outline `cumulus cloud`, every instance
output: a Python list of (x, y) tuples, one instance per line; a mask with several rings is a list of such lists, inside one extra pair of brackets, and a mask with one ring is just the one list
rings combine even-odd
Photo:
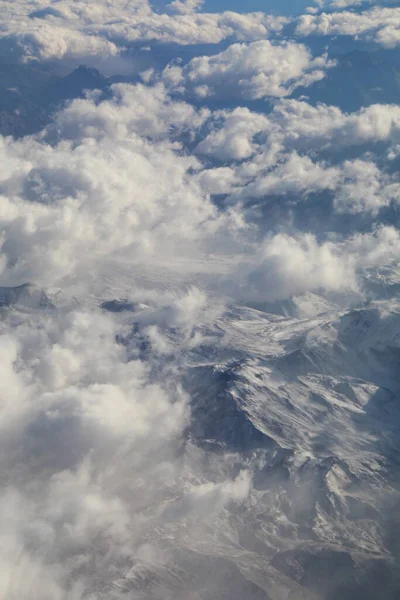
[[(3, 195), (1, 220), (3, 229), (2, 252), (4, 281), (16, 285), (30, 281), (42, 284), (53, 283), (82, 268), (82, 275), (114, 253), (123, 252), (127, 261), (150, 260), (152, 254), (167, 256), (172, 247), (192, 253), (203, 229), (219, 227), (219, 214), (187, 171), (199, 168), (197, 159), (180, 154), (180, 146), (163, 139), (170, 127), (185, 129), (189, 121), (202, 121), (202, 116), (186, 105), (163, 103), (163, 90), (126, 87), (117, 88), (115, 100), (96, 105), (92, 100), (77, 101), (59, 116), (55, 129), (48, 136), (64, 136), (52, 145), (35, 137), (18, 142), (8, 139), (1, 139), (2, 161), (1, 188)], [(145, 112), (149, 117), (148, 121), (142, 118)]]
[(383, 105), (377, 104), (362, 108), (358, 111), (353, 113), (345, 113), (337, 107), (323, 104), (312, 106), (306, 102), (294, 100), (285, 100), (275, 106), (271, 119), (274, 132), (280, 132), (284, 139), (286, 144), (299, 149), (314, 148), (319, 149), (332, 148), (384, 141), (397, 142), (399, 134), (400, 113), (398, 105)]
[[(240, 204), (250, 199), (283, 195), (296, 196), (297, 201), (317, 191), (330, 192), (337, 212), (367, 212), (376, 215), (381, 208), (399, 201), (399, 184), (395, 175), (385, 174), (372, 160), (349, 160), (334, 165), (303, 152), (327, 149), (332, 146), (398, 139), (398, 107), (373, 106), (353, 114), (342, 113), (339, 109), (322, 105), (313, 108), (304, 102), (287, 100), (278, 103), (270, 115), (259, 115), (244, 108), (214, 113), (171, 99), (162, 83), (154, 86), (117, 84), (113, 86), (111, 97), (101, 100), (97, 94), (73, 102), (59, 113), (51, 126), (38, 136), (17, 141), (2, 138), (1, 185), (2, 201), (2, 280), (4, 285), (20, 285), (29, 281), (40, 285), (69, 286), (78, 291), (82, 285), (104, 293), (104, 279), (112, 280), (115, 264), (126, 278), (146, 264), (146, 278), (151, 280), (151, 272), (168, 265), (171, 277), (185, 279), (193, 268), (207, 276), (212, 275), (204, 260), (205, 253), (212, 251), (217, 258), (211, 271), (222, 274), (231, 268), (226, 260), (233, 251), (246, 252), (252, 237), (251, 229), (246, 234), (245, 212), (241, 213)], [(199, 159), (184, 152), (180, 138), (190, 136), (194, 141), (205, 127), (212, 130), (195, 147), (196, 154), (234, 163), (220, 168), (204, 168)], [(220, 213), (210, 199), (208, 193), (230, 195), (229, 202), (238, 204), (238, 211)], [(147, 334), (167, 351), (158, 319), (153, 315)], [(173, 313), (165, 313), (161, 320), (173, 321)]]
[[(211, 193), (229, 195), (228, 202), (233, 203), (279, 195), (290, 195), (292, 203), (319, 191), (325, 191), (333, 195), (333, 206), (337, 212), (364, 213), (377, 214), (381, 208), (398, 203), (399, 195), (399, 183), (397, 175), (382, 170), (373, 159), (373, 149), (377, 149), (375, 160), (379, 161), (379, 142), (395, 147), (399, 134), (399, 113), (397, 105), (373, 105), (348, 115), (336, 107), (321, 104), (314, 107), (303, 101), (283, 100), (275, 104), (273, 111), (267, 116), (252, 112), (245, 108), (239, 108), (232, 111), (218, 111), (212, 115), (208, 123), (209, 132), (194, 150), (200, 157), (204, 155), (225, 163), (224, 167), (210, 168), (199, 173), (198, 179), (203, 188)], [(330, 152), (339, 157), (341, 150), (359, 145), (364, 153), (366, 147), (371, 152), (363, 158), (352, 160), (329, 160)]]
[[(226, 112), (222, 111), (214, 115), (215, 122), (213, 129), (209, 135), (198, 144), (196, 152), (201, 155), (211, 156), (220, 160), (242, 160), (248, 158), (255, 153), (254, 137), (257, 133), (262, 132), (268, 129), (269, 121), (266, 116), (252, 112), (246, 108), (238, 108), (231, 112)], [(218, 128), (217, 123), (219, 117), (223, 126)]]
[[(228, 202), (233, 203), (279, 195), (289, 195), (291, 203), (301, 202), (303, 198), (320, 191), (329, 192), (333, 197), (333, 208), (339, 213), (369, 213), (375, 217), (382, 208), (392, 205), (398, 205), (400, 198), (400, 183), (398, 177), (389, 175), (381, 170), (375, 163), (361, 159), (345, 161), (338, 166), (329, 166), (323, 162), (314, 162), (309, 156), (302, 156), (296, 153), (290, 153), (273, 168), (261, 171), (248, 182), (241, 180), (232, 168), (230, 177), (226, 182), (224, 193), (229, 194)], [(203, 174), (199, 180), (211, 191), (213, 187), (210, 173), (207, 180)]]
[(355, 279), (352, 261), (342, 256), (336, 245), (328, 242), (319, 244), (314, 236), (309, 234), (296, 238), (283, 234), (279, 234), (266, 240), (257, 257), (257, 266), (248, 274), (247, 283), (252, 289), (254, 297), (259, 300), (277, 301), (295, 295), (300, 294), (306, 290), (338, 290), (348, 287), (355, 288)]
[[(394, 145), (398, 143), (400, 132), (400, 108), (396, 105), (385, 105), (377, 104), (366, 107), (352, 113), (345, 113), (336, 106), (321, 104), (314, 106), (306, 102), (292, 99), (283, 99), (276, 103), (271, 113), (267, 116), (258, 114), (245, 108), (240, 108), (233, 111), (220, 111), (213, 115), (212, 129), (198, 147), (198, 151), (222, 160), (235, 159), (239, 147), (242, 158), (268, 151), (271, 155), (279, 150), (314, 151), (335, 151), (346, 147), (369, 144), (370, 149), (377, 142), (387, 142)], [(259, 135), (254, 139), (255, 133)]]
[[(81, 140), (87, 138), (100, 139), (113, 138), (114, 141), (133, 138), (132, 136), (158, 141), (166, 140), (170, 142), (172, 138), (184, 134), (189, 134), (201, 127), (210, 116), (210, 112), (206, 109), (197, 110), (190, 104), (176, 100), (172, 101), (164, 85), (160, 84), (152, 86), (140, 85), (113, 84), (111, 88), (111, 98), (99, 101), (99, 97), (96, 91), (85, 99), (73, 101), (55, 116), (53, 123), (48, 130), (47, 139), (60, 139)], [(174, 150), (174, 146), (170, 144), (170, 148)], [(179, 143), (175, 148), (179, 151)]]
[[(396, 4), (396, 0), (316, 0), (316, 3), (320, 9), (322, 7), (336, 9), (342, 9), (351, 7), (355, 7), (364, 6), (369, 4), (380, 5), (387, 5)], [(314, 8), (315, 12), (319, 9), (315, 9)]]
[[(195, 522), (197, 534), (230, 503), (242, 503), (250, 492), (250, 477), (245, 472), (234, 480), (222, 477), (210, 483), (195, 456), (182, 459), (182, 446), (189, 417), (188, 397), (180, 388), (176, 370), (169, 372), (167, 368), (155, 378), (150, 355), (146, 361), (132, 358), (134, 346), (141, 343), (131, 336), (129, 343), (121, 343), (127, 327), (97, 307), (87, 309), (72, 302), (57, 309), (3, 314), (0, 339), (0, 355), (3, 365), (0, 392), (1, 465), (4, 475), (0, 504), (1, 541), (0, 562), (2, 572), (0, 591), (6, 598), (78, 600), (89, 597), (107, 598), (112, 591), (120, 598), (118, 584), (143, 557), (147, 541), (157, 539), (167, 543), (172, 526), (176, 539), (187, 530), (188, 520)], [(191, 320), (201, 321), (198, 311), (205, 309), (206, 297), (193, 290), (176, 300), (170, 310), (172, 316), (169, 325), (186, 327)]]
[(398, 204), (400, 200), (400, 183), (397, 177), (391, 177), (383, 172), (373, 163), (366, 161), (356, 160), (354, 161), (346, 161), (343, 166), (340, 176), (340, 182), (336, 190), (334, 200), (334, 205), (339, 212), (361, 213), (366, 212), (370, 212), (376, 216), (381, 208), (394, 204)]
[(82, 1), (62, 0), (51, 6), (45, 1), (36, 2), (33, 6), (28, 0), (18, 0), (18, 2), (6, 2), (1, 16), (0, 39), (0, 54), (6, 55), (8, 60), (17, 58), (21, 60), (88, 59), (94, 56), (105, 59), (114, 56), (134, 43), (158, 40), (162, 42), (184, 44), (207, 43), (218, 43), (227, 38), (242, 40), (251, 40), (265, 37), (272, 31), (281, 29), (286, 20), (261, 13), (242, 15), (232, 12), (210, 14), (193, 12), (200, 2), (174, 2), (170, 5), (176, 14), (165, 12), (153, 12), (147, 0), (119, 0), (113, 3), (102, 1), (95, 4)]
[(346, 35), (373, 41), (386, 48), (393, 48), (399, 44), (400, 40), (400, 9), (397, 7), (376, 7), (360, 12), (345, 11), (328, 13), (323, 12), (315, 15), (304, 15), (299, 18), (297, 23), (296, 32), (298, 36), (305, 36), (318, 35), (323, 36)]
[(167, 84), (184, 88), (201, 98), (214, 95), (225, 98), (258, 99), (269, 96), (276, 97), (288, 96), (296, 87), (307, 86), (324, 78), (326, 70), (334, 65), (334, 61), (329, 61), (326, 56), (313, 58), (309, 50), (304, 45), (291, 42), (278, 43), (273, 44), (266, 39), (246, 44), (234, 44), (219, 54), (194, 58), (183, 68), (176, 65), (169, 66), (165, 69), (163, 77)]
[(174, 11), (180, 14), (184, 14), (191, 13), (196, 10), (200, 9), (204, 2), (204, 0), (175, 0), (170, 3), (169, 7)]
[[(67, 257), (70, 284), (79, 282), (79, 299), (71, 298), (75, 285), (47, 291), (55, 301), (45, 306), (38, 295), (32, 294), (31, 304), (20, 303), (17, 293), (9, 297), (17, 302), (15, 310), (3, 310), (0, 340), (0, 354), (3, 366), (0, 390), (1, 467), (7, 475), (0, 498), (1, 545), (0, 562), (2, 573), (0, 588), (3, 597), (80, 600), (95, 592), (97, 598), (109, 597), (110, 590), (119, 590), (117, 583), (143, 556), (143, 547), (149, 538), (168, 539), (167, 527), (174, 527), (178, 537), (181, 520), (194, 519), (198, 532), (231, 502), (238, 503), (246, 500), (251, 481), (245, 474), (233, 481), (221, 475), (218, 481), (208, 482), (204, 470), (193, 460), (186, 459), (187, 474), (183, 472), (182, 449), (189, 420), (189, 399), (180, 386), (179, 371), (157, 361), (160, 351), (172, 352), (174, 341), (168, 338), (168, 330), (182, 331), (181, 348), (198, 343), (193, 330), (217, 314), (209, 305), (207, 295), (197, 288), (160, 290), (160, 277), (152, 285), (158, 291), (131, 289), (131, 298), (150, 301), (140, 306), (138, 315), (120, 323), (113, 313), (99, 309), (99, 299), (91, 297), (89, 268), (99, 275), (100, 262), (84, 267), (84, 279), (79, 275), (78, 258)], [(39, 157), (41, 151), (47, 151), (56, 170), (50, 170), (50, 187), (39, 182), (38, 194), (28, 199), (22, 189), (26, 212), (30, 205), (52, 209), (58, 203), (69, 203), (64, 194), (65, 171), (61, 172), (55, 153), (59, 147), (26, 139), (20, 143)], [(22, 227), (14, 248), (22, 257), (31, 242), (29, 232)], [(108, 272), (97, 293), (117, 292), (122, 282), (111, 281), (112, 272)], [(59, 232), (56, 228), (51, 242), (50, 223), (46, 225), (36, 223), (43, 237), (47, 228), (48, 251), (52, 254)], [(61, 271), (57, 256), (54, 269), (46, 275), (46, 282), (56, 284)], [(41, 281), (39, 268), (32, 268), (41, 255), (37, 253), (30, 264), (30, 279)], [(79, 253), (82, 260), (97, 251), (89, 244)], [(78, 225), (77, 213), (70, 216), (72, 222), (68, 238)], [(29, 173), (29, 160), (15, 165)], [(80, 231), (73, 235), (87, 243), (87, 233)], [(144, 339), (147, 346), (146, 360), (142, 359)], [(135, 164), (134, 179), (143, 166)], [(90, 220), (98, 209), (103, 210), (96, 202)], [(121, 262), (115, 261), (113, 268), (122, 268)], [(96, 243), (102, 244), (99, 230)]]
[(297, 193), (300, 196), (303, 192), (312, 193), (318, 190), (324, 190), (335, 189), (339, 175), (338, 170), (313, 162), (309, 157), (301, 156), (296, 153), (291, 153), (286, 160), (277, 164), (276, 168), (270, 169), (265, 173), (261, 173), (239, 193), (239, 197), (259, 198), (273, 194)]
[[(181, 436), (187, 417), (186, 397), (177, 390), (174, 396), (160, 385), (147, 383), (147, 367), (139, 362), (128, 361), (124, 347), (115, 343), (116, 326), (109, 317), (96, 311), (68, 309), (64, 312), (36, 314), (37, 326), (21, 317), (19, 325), (12, 327), (4, 321), (0, 349), (3, 359), (3, 385), (7, 385), (7, 394), (2, 396), (0, 423), (3, 449), (8, 448), (8, 459), (3, 453), (2, 466), (8, 473), (0, 500), (2, 550), (0, 559), (2, 567), (1, 590), (6, 597), (81, 598), (90, 590), (96, 573), (90, 565), (95, 553), (110, 553), (110, 560), (117, 565), (127, 551), (134, 552), (138, 531), (134, 534), (136, 514), (140, 511), (142, 502), (151, 501), (153, 481), (172, 476), (173, 460), (167, 454), (173, 450), (173, 441)], [(158, 469), (153, 461), (162, 454), (163, 458)], [(15, 577), (16, 569), (24, 573), (24, 577)], [(149, 478), (146, 487), (143, 477)]]
[(393, 226), (379, 228), (370, 234), (356, 234), (343, 241), (337, 240), (319, 242), (313, 234), (304, 234), (295, 236), (283, 234), (267, 237), (255, 256), (254, 261), (247, 266), (243, 266), (246, 284), (245, 295), (258, 302), (272, 302), (310, 291), (331, 291), (335, 292), (356, 291), (361, 283), (357, 276), (364, 267), (381, 265), (397, 259), (400, 248), (400, 238), (398, 230)]

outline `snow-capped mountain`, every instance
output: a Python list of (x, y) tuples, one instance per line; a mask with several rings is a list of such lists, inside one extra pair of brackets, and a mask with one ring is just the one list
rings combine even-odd
[[(395, 562), (397, 554), (395, 515), (399, 500), (398, 485), (399, 386), (400, 314), (397, 300), (373, 301), (366, 307), (325, 311), (308, 318), (269, 313), (238, 306), (232, 308), (201, 331), (204, 341), (193, 349), (181, 351), (181, 338), (176, 330), (167, 331), (175, 366), (178, 355), (185, 388), (191, 397), (191, 415), (182, 456), (182, 472), (192, 469), (195, 477), (198, 460), (212, 482), (224, 477), (236, 480), (244, 473), (252, 480), (251, 492), (244, 502), (232, 502), (205, 527), (196, 531), (196, 524), (183, 510), (179, 492), (173, 491), (165, 509), (172, 522), (146, 535), (163, 547), (163, 568), (140, 563), (116, 584), (126, 590), (139, 589), (144, 597), (181, 597), (189, 578), (198, 598), (285, 598), (374, 598), (384, 591), (384, 598), (396, 598), (399, 582)], [(156, 361), (155, 369), (171, 369), (170, 360), (165, 357)], [(192, 580), (192, 570), (204, 569), (207, 574)], [(149, 354), (151, 343), (147, 339), (141, 350)], [(142, 337), (137, 323), (132, 336)], [(204, 578), (213, 582), (211, 589), (203, 584)]]

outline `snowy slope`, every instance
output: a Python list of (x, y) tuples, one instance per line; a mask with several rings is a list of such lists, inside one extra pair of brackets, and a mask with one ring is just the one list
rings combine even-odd
[[(183, 590), (194, 567), (190, 565), (190, 552), (198, 569), (199, 562), (218, 556), (226, 562), (229, 573), (224, 581), (229, 598), (271, 598), (273, 600), (302, 598), (378, 598), (384, 581), (384, 598), (395, 598), (399, 585), (394, 562), (398, 547), (392, 530), (398, 499), (400, 308), (395, 300), (371, 302), (368, 307), (330, 310), (305, 319), (304, 316), (287, 317), (237, 306), (227, 311), (212, 324), (199, 328), (203, 342), (191, 349), (181, 349), (182, 339), (173, 329), (166, 333), (178, 359), (185, 386), (191, 397), (191, 423), (187, 432), (182, 477), (196, 477), (196, 464), (203, 465), (198, 474), (217, 482), (222, 476), (234, 479), (245, 469), (253, 480), (249, 497), (243, 504), (230, 503), (208, 526), (197, 529), (190, 517), (179, 517), (149, 536), (164, 547), (164, 569), (182, 568)], [(237, 592), (237, 582), (232, 589), (225, 583), (241, 575), (243, 587), (252, 581), (258, 590)], [(209, 589), (199, 589), (198, 598), (222, 597)], [(180, 502), (180, 491), (168, 504), (173, 515)], [(221, 568), (213, 560), (208, 567), (212, 581)], [(165, 355), (154, 368), (168, 370), (171, 366)], [(143, 597), (159, 598), (157, 591), (147, 591)], [(140, 318), (132, 335), (141, 337)], [(143, 352), (148, 352), (150, 341), (142, 344)], [(156, 574), (167, 582), (172, 575)], [(124, 585), (130, 589), (131, 573)]]
[[(364, 598), (364, 577), (376, 592), (380, 584), (380, 570), (390, 570), (391, 554), (389, 507), (398, 502), (396, 470), (399, 458), (398, 441), (400, 422), (399, 390), (400, 312), (396, 302), (376, 302), (367, 308), (323, 314), (313, 319), (278, 318), (255, 311), (237, 309), (217, 325), (225, 332), (219, 342), (223, 354), (227, 352), (226, 343), (232, 351), (232, 358), (213, 365), (191, 367), (190, 374), (197, 382), (193, 418), (193, 434), (198, 441), (203, 435), (240, 456), (239, 463), (251, 467), (255, 487), (244, 523), (249, 523), (254, 545), (264, 544), (272, 558), (271, 564), (307, 587), (309, 582), (313, 591), (335, 594), (335, 577), (344, 585), (342, 593)], [(317, 577), (318, 561), (323, 561), (325, 573)], [(358, 583), (352, 592), (347, 592), (354, 584), (354, 570)], [(345, 575), (339, 577), (337, 569), (344, 569)]]

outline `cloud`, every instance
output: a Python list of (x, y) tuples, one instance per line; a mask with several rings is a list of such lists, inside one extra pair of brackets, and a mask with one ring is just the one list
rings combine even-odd
[(340, 182), (336, 191), (334, 199), (335, 208), (340, 212), (361, 213), (370, 212), (376, 216), (381, 208), (389, 206), (392, 204), (398, 205), (400, 198), (400, 183), (397, 177), (391, 177), (383, 172), (373, 163), (367, 161), (357, 160), (352, 161), (345, 161), (340, 177)]
[(399, 136), (400, 118), (400, 113), (398, 105), (385, 105), (377, 104), (362, 108), (358, 111), (353, 113), (345, 113), (337, 107), (323, 104), (312, 106), (305, 102), (294, 100), (286, 100), (276, 105), (271, 116), (272, 127), (277, 134), (280, 129), (286, 144), (299, 149), (314, 148), (319, 149), (343, 147), (383, 141), (389, 141), (396, 142)]
[(276, 301), (300, 294), (305, 291), (355, 289), (356, 282), (353, 264), (349, 258), (342, 256), (336, 245), (328, 242), (319, 244), (314, 236), (309, 234), (295, 238), (285, 234), (279, 234), (266, 240), (258, 253), (256, 266), (249, 273), (246, 280), (250, 293), (256, 301)]
[(185, 0), (183, 1), (179, 0), (175, 0), (169, 4), (170, 9), (179, 14), (189, 14), (195, 11), (200, 9), (204, 2), (204, 0)]
[[(178, 131), (202, 122), (204, 116), (183, 103), (169, 103), (162, 88), (145, 88), (141, 85), (116, 87), (114, 99), (97, 104), (91, 100), (76, 101), (60, 114), (48, 136), (54, 143), (50, 144), (40, 137), (15, 141), (7, 138), (1, 140), (2, 165), (1, 188), (3, 199), (0, 219), (3, 230), (2, 248), (3, 280), (9, 285), (19, 285), (28, 281), (44, 285), (57, 283), (69, 276), (77, 277), (79, 270), (82, 275), (119, 253), (123, 253), (127, 262), (152, 261), (151, 255), (160, 257), (186, 249), (188, 256), (193, 253), (208, 228), (211, 236), (225, 222), (188, 172), (200, 168), (197, 159), (182, 154), (180, 145), (164, 139), (172, 128)], [(165, 184), (166, 180), (170, 189), (166, 194)]]
[(265, 39), (247, 44), (234, 44), (219, 54), (194, 58), (183, 68), (174, 65), (166, 67), (163, 77), (165, 82), (173, 86), (179, 86), (200, 97), (217, 96), (221, 98), (260, 99), (268, 96), (279, 97), (289, 95), (296, 87), (309, 85), (324, 78), (326, 70), (335, 64), (324, 56), (313, 58), (310, 52), (304, 45), (291, 42), (274, 44)]
[(242, 160), (250, 157), (255, 153), (254, 136), (258, 133), (267, 130), (270, 122), (266, 116), (252, 112), (246, 108), (238, 108), (231, 112), (220, 111), (213, 116), (218, 123), (218, 117), (220, 117), (223, 126), (219, 128), (214, 123), (214, 130), (204, 139), (197, 146), (195, 152), (198, 154), (211, 156), (222, 161), (229, 160)]
[[(252, 112), (245, 108), (241, 108), (230, 111), (226, 110), (215, 113), (212, 129), (198, 147), (198, 151), (222, 160), (235, 160), (236, 148), (243, 148), (246, 155), (243, 158), (268, 150), (275, 153), (279, 150), (314, 151), (336, 151), (346, 147), (368, 145), (384, 141), (393, 144), (398, 143), (400, 132), (400, 108), (396, 105), (375, 104), (352, 113), (345, 113), (336, 106), (321, 104), (314, 106), (306, 102), (292, 99), (283, 99), (274, 105), (272, 112), (267, 116)], [(255, 134), (261, 134), (254, 140)]]
[(164, 85), (159, 83), (153, 86), (140, 85), (115, 84), (110, 87), (111, 95), (110, 99), (100, 98), (96, 92), (91, 96), (85, 99), (73, 101), (55, 116), (54, 122), (49, 129), (48, 139), (54, 138), (59, 139), (81, 140), (86, 138), (122, 140), (136, 136), (153, 141), (169, 140), (183, 134), (189, 134), (202, 126), (209, 117), (211, 113), (206, 109), (197, 110), (190, 104), (171, 99)]
[[(248, 183), (240, 179), (233, 169), (230, 176), (224, 188), (224, 192), (230, 194), (226, 202), (233, 203), (279, 195), (289, 195), (291, 204), (301, 203), (304, 198), (319, 191), (332, 193), (334, 210), (339, 213), (365, 214), (369, 213), (375, 217), (382, 208), (392, 205), (398, 205), (400, 196), (400, 182), (397, 176), (392, 176), (380, 170), (378, 166), (372, 162), (358, 159), (352, 161), (348, 160), (337, 166), (329, 166), (322, 162), (315, 162), (306, 156), (302, 156), (296, 153), (290, 153), (276, 167), (259, 173)], [(203, 175), (199, 178), (207, 189), (211, 190), (213, 183)]]
[[(399, 203), (399, 182), (396, 174), (390, 174), (378, 166), (381, 151), (377, 143), (384, 142), (394, 148), (399, 138), (399, 111), (396, 105), (373, 105), (350, 114), (344, 113), (337, 107), (321, 104), (314, 107), (303, 101), (283, 100), (276, 103), (272, 112), (267, 116), (252, 112), (245, 108), (239, 108), (232, 111), (218, 111), (212, 115), (207, 126), (209, 132), (194, 150), (200, 157), (204, 155), (224, 163), (224, 167), (208, 169), (199, 173), (198, 179), (203, 188), (213, 194), (229, 194), (228, 202), (233, 203), (279, 195), (290, 195), (291, 204), (319, 191), (332, 193), (334, 209), (338, 212), (377, 214), (381, 208)], [(369, 153), (362, 158), (350, 160), (339, 160), (344, 149), (358, 146), (363, 153), (367, 148)], [(374, 160), (374, 148), (377, 152)]]
[(69, 59), (74, 58), (88, 62), (93, 58), (99, 58), (107, 59), (118, 54), (119, 50), (116, 44), (96, 35), (86, 35), (81, 32), (53, 25), (49, 28), (41, 26), (37, 27), (34, 21), (26, 23), (2, 36), (0, 44), (0, 52), (6, 60), (16, 57), (22, 60), (30, 60), (49, 61), (57, 59)]
[(233, 502), (241, 503), (249, 496), (251, 488), (251, 478), (248, 472), (244, 471), (234, 480), (216, 484), (211, 482), (204, 483), (192, 488), (188, 493), (183, 496), (180, 503), (175, 506), (167, 508), (168, 518), (173, 518), (175, 513), (180, 516), (183, 514), (195, 514), (210, 518), (210, 516), (221, 511), (224, 508)]
[[(303, 193), (309, 194), (319, 190), (332, 190), (336, 188), (339, 175), (338, 169), (326, 167), (322, 164), (315, 163), (308, 157), (304, 156), (300, 156), (296, 153), (292, 153), (283, 161), (277, 164), (276, 168), (269, 170), (265, 173), (259, 173), (238, 195), (239, 198), (258, 198), (269, 195), (280, 194), (295, 193), (299, 195)], [(231, 198), (235, 200), (235, 195)]]
[(346, 35), (373, 41), (386, 48), (394, 48), (400, 43), (400, 9), (397, 7), (375, 7), (361, 12), (344, 11), (329, 13), (323, 13), (315, 15), (302, 15), (298, 20), (296, 30), (296, 34), (301, 37), (315, 35), (325, 36)]
[[(317, 4), (319, 8), (324, 7), (328, 9), (342, 9), (354, 6), (355, 7), (364, 7), (369, 4), (378, 5), (387, 5), (396, 4), (396, 0), (316, 0), (316, 4)], [(315, 13), (316, 11), (319, 9), (315, 9)]]
[(304, 234), (293, 236), (285, 233), (267, 237), (256, 253), (253, 262), (241, 267), (245, 280), (243, 296), (258, 302), (273, 302), (309, 291), (342, 292), (358, 290), (361, 279), (357, 278), (363, 268), (382, 265), (397, 259), (400, 248), (400, 234), (394, 226), (379, 227), (375, 232), (364, 234), (356, 234), (345, 240), (319, 242), (313, 234)]
[[(119, 585), (134, 566), (146, 560), (143, 549), (151, 539), (162, 555), (163, 539), (168, 541), (172, 527), (177, 539), (187, 533), (189, 520), (195, 526), (197, 537), (231, 503), (240, 504), (247, 500), (251, 485), (249, 473), (242, 473), (235, 480), (225, 476), (223, 470), (211, 482), (197, 454), (182, 455), (190, 415), (188, 397), (181, 389), (179, 371), (157, 361), (157, 348), (150, 352), (145, 362), (132, 356), (140, 354), (141, 340), (132, 334), (132, 323), (125, 324), (93, 304), (91, 308), (68, 298), (55, 309), (45, 310), (21, 307), (3, 313), (0, 340), (2, 367), (0, 394), (1, 467), (5, 475), (0, 496), (0, 564), (1, 568), (0, 591), (7, 598), (77, 600), (89, 597), (107, 598), (112, 589), (118, 595)], [(171, 305), (153, 307), (141, 321), (143, 328), (152, 322), (158, 327), (189, 330), (208, 317), (206, 295), (191, 288), (187, 293), (176, 297)], [(153, 556), (152, 565), (167, 560)], [(160, 294), (158, 300), (166, 301), (166, 295)], [(189, 594), (191, 582), (185, 581)]]
[(99, 59), (109, 59), (136, 42), (157, 41), (182, 44), (218, 43), (227, 38), (242, 40), (251, 40), (265, 37), (272, 31), (281, 29), (286, 20), (261, 13), (242, 15), (232, 12), (210, 14), (192, 12), (199, 2), (175, 2), (170, 5), (178, 15), (165, 12), (154, 12), (146, 0), (120, 0), (111, 3), (104, 0), (93, 5), (83, 1), (60, 0), (55, 7), (49, 7), (47, 2), (35, 3), (35, 7), (27, 0), (6, 3), (0, 19), (0, 53), (6, 56), (8, 60), (61, 60), (65, 59), (88, 60), (95, 55)]
[(155, 497), (154, 486), (161, 488), (163, 480), (173, 477), (175, 440), (179, 440), (187, 423), (187, 399), (179, 389), (169, 391), (157, 382), (148, 382), (148, 365), (128, 360), (126, 349), (115, 342), (116, 326), (111, 318), (98, 310), (87, 311), (68, 308), (60, 312), (36, 314), (36, 322), (21, 317), (18, 325), (3, 321), (8, 333), (0, 337), (0, 352), (3, 362), (2, 398), (0, 414), (1, 445), (9, 454), (3, 454), (2, 467), (8, 472), (0, 497), (1, 547), (0, 560), (1, 568), (0, 589), (4, 597), (35, 598), (81, 598), (93, 589), (93, 576), (99, 584), (102, 576), (92, 564), (109, 553), (104, 565), (106, 582), (113, 578), (109, 569), (126, 559), (127, 552), (133, 557), (141, 535), (138, 520), (143, 506), (148, 507)]

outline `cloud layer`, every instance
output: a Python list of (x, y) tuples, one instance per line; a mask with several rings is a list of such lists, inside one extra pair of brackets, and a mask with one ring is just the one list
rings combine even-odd
[[(397, 7), (338, 12), (307, 14), (295, 22), (297, 41), (282, 38), (286, 20), (262, 14), (200, 13), (202, 2), (176, 0), (157, 12), (146, 0), (88, 2), (67, 0), (5, 2), (0, 20), (0, 54), (12, 69), (27, 61), (49, 70), (64, 70), (77, 59), (97, 65), (109, 60), (117, 73), (122, 55), (136, 74), (132, 48), (156, 43), (194, 46), (185, 61), (177, 57), (136, 77), (119, 77), (56, 108), (49, 125), (38, 134), (17, 138), (0, 136), (0, 456), (3, 484), (0, 496), (0, 596), (12, 600), (95, 600), (126, 597), (182, 600), (219, 597), (222, 577), (232, 600), (264, 598), (240, 561), (247, 551), (252, 559), (259, 551), (259, 540), (245, 529), (244, 507), (257, 506), (257, 528), (272, 537), (299, 544), (298, 530), (279, 518), (286, 511), (282, 493), (274, 505), (274, 480), (267, 491), (254, 487), (251, 470), (256, 466), (261, 473), (270, 457), (294, 487), (299, 487), (284, 463), (295, 443), (280, 446), (254, 426), (243, 398), (234, 395), (248, 384), (238, 373), (248, 367), (250, 349), (264, 336), (259, 324), (273, 332), (259, 347), (255, 390), (273, 405), (274, 393), (264, 394), (267, 379), (293, 427), (296, 408), (283, 402), (281, 378), (264, 361), (276, 349), (290, 354), (306, 339), (332, 329), (320, 314), (336, 310), (338, 323), (350, 305), (374, 301), (381, 270), (395, 279), (400, 247), (397, 212), (399, 204), (400, 106), (373, 103), (348, 114), (336, 106), (293, 97), (328, 77), (336, 62), (321, 51), (314, 54), (301, 38), (308, 36), (352, 35), (394, 48), (400, 18)], [(286, 596), (312, 598), (266, 561), (274, 548), (262, 545), (259, 584), (273, 581), (271, 599)], [(216, 549), (204, 588), (180, 566), (190, 559), (188, 549), (208, 553), (211, 539)], [(218, 401), (222, 405), (221, 422), (229, 426), (226, 438), (209, 435), (201, 417), (213, 420)], [(339, 392), (369, 385), (353, 377), (332, 391), (339, 421)], [(234, 572), (250, 586), (243, 593), (223, 561), (225, 554), (242, 567)], [(287, 322), (282, 315), (292, 302), (300, 317)], [(311, 399), (335, 385), (326, 377)], [(200, 444), (193, 434), (192, 411), (199, 431), (205, 430)], [(311, 462), (293, 454), (289, 468)], [(308, 383), (292, 376), (305, 398)], [(228, 444), (239, 437), (247, 453)], [(260, 447), (250, 446), (256, 434), (264, 440)], [(317, 448), (314, 431), (306, 448)], [(333, 490), (332, 474), (322, 482)], [(303, 406), (301, 419), (310, 418)]]
[(324, 36), (342, 35), (351, 36), (355, 38), (362, 38), (369, 41), (373, 41), (386, 48), (394, 48), (400, 43), (400, 29), (399, 25), (400, 11), (399, 7), (375, 7), (368, 10), (360, 12), (355, 12), (345, 11), (329, 13), (323, 13), (315, 15), (304, 15), (299, 18), (296, 30), (297, 35), (302, 36), (309, 36), (313, 35)]
[(190, 44), (218, 43), (225, 39), (250, 40), (267, 37), (269, 33), (280, 29), (286, 20), (259, 13), (241, 15), (233, 12), (217, 13), (196, 13), (191, 11), (200, 3), (177, 2), (170, 5), (172, 12), (154, 12), (146, 0), (121, 0), (111, 3), (105, 1), (97, 2), (95, 6), (83, 1), (62, 0), (52, 7), (45, 1), (36, 2), (34, 6), (27, 0), (12, 2), (6, 0), (1, 18), (0, 51), (9, 60), (15, 57), (21, 60), (90, 59), (109, 59), (137, 42), (155, 41), (167, 43)]
[(335, 65), (324, 56), (315, 59), (304, 45), (290, 42), (282, 44), (272, 44), (267, 39), (247, 44), (234, 44), (221, 53), (208, 57), (195, 58), (182, 69), (178, 66), (168, 66), (164, 72), (164, 80), (175, 86), (182, 86), (201, 98), (215, 95), (228, 99), (256, 100), (267, 96), (278, 97), (287, 96), (296, 88), (300, 86), (306, 87), (324, 78), (326, 69)]

